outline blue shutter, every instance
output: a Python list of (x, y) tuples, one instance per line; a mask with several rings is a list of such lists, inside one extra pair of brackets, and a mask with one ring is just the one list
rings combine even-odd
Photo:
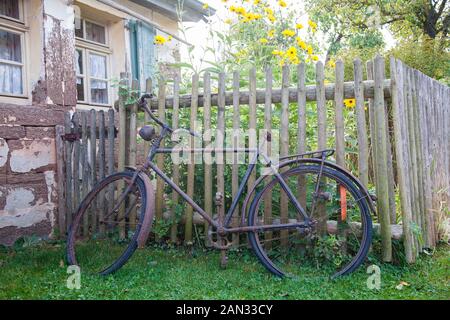
[(153, 76), (155, 71), (155, 50), (154, 41), (155, 31), (153, 27), (141, 21), (139, 21), (130, 23), (130, 32), (131, 66), (133, 78), (137, 79), (139, 80), (141, 89), (144, 90), (146, 79)]

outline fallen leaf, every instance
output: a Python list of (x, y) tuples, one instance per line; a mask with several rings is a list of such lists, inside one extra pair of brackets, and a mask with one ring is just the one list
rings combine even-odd
[(406, 281), (401, 281), (396, 287), (397, 290), (402, 290), (404, 286), (409, 286), (409, 283), (405, 282)]

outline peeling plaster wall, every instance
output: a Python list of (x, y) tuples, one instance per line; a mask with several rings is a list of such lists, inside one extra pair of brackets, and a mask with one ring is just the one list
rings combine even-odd
[(10, 245), (21, 236), (32, 235), (44, 238), (51, 237), (57, 214), (55, 126), (64, 123), (64, 113), (76, 107), (76, 79), (73, 55), (75, 49), (74, 26), (74, 12), (68, 0), (31, 0), (23, 2), (27, 5), (25, 23), (29, 28), (25, 36), (27, 44), (27, 67), (30, 93), (28, 99), (0, 99), (0, 244)]
[[(76, 80), (74, 55), (75, 47), (73, 3), (78, 3), (71, 0), (25, 0), (24, 38), (26, 51), (24, 55), (27, 87), (26, 96), (22, 98), (0, 97), (0, 244), (12, 245), (18, 238), (31, 235), (46, 238), (52, 237), (58, 214), (57, 176), (55, 142), (55, 126), (64, 124), (64, 113), (76, 108)], [(113, 76), (129, 68), (129, 48), (126, 44), (128, 34), (124, 24), (128, 16), (110, 9), (103, 12), (106, 18), (115, 17), (108, 23), (116, 46), (112, 48), (112, 62)], [(126, 1), (116, 0), (152, 19), (175, 33), (177, 32), (177, 23)], [(83, 0), (78, 2), (89, 4), (94, 8), (105, 7), (96, 1)]]

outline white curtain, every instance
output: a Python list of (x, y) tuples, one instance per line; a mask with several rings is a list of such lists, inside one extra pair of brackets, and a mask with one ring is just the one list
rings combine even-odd
[(15, 94), (22, 94), (22, 72), (21, 67), (17, 66), (10, 65), (4, 64), (0, 64), (0, 92), (4, 93)]
[(106, 58), (103, 56), (98, 55), (94, 54), (90, 54), (90, 75), (93, 77), (106, 79), (107, 78), (106, 67)]
[(75, 60), (76, 70), (76, 74), (82, 74), (81, 70), (82, 70), (81, 62), (82, 60), (80, 59), (82, 56), (80, 51), (76, 50), (75, 51)]
[(4, 30), (0, 30), (0, 58), (6, 60), (12, 61), (21, 62), (21, 50), (20, 35), (15, 33), (9, 32)]
[(105, 81), (91, 80), (91, 88), (94, 89), (107, 89), (107, 82)]

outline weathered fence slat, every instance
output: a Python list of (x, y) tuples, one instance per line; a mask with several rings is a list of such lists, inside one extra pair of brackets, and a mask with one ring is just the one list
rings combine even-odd
[(365, 110), (365, 104), (364, 89), (362, 84), (363, 80), (363, 74), (361, 60), (357, 58), (354, 62), (354, 73), (356, 110), (357, 120), (357, 128), (358, 150), (358, 164), (359, 178), (364, 186), (367, 187), (369, 182), (369, 156), (367, 130)]
[[(298, 89), (297, 116), (298, 114), (297, 135), (297, 153), (301, 154), (306, 152), (306, 128), (307, 124), (306, 119), (306, 76), (305, 63), (302, 62), (298, 65), (297, 72), (298, 81), (297, 85)], [(306, 189), (306, 182), (304, 177), (300, 176), (298, 179), (298, 198), (301, 205), (305, 208), (306, 206), (306, 198), (307, 194)]]
[(388, 262), (392, 261), (392, 249), (390, 223), (389, 210), (388, 172), (387, 163), (386, 118), (384, 100), (384, 94), (382, 84), (384, 80), (384, 60), (379, 56), (377, 56), (374, 61), (374, 79), (375, 83), (374, 102), (374, 123), (376, 134), (376, 139), (374, 142), (376, 145), (376, 174), (377, 196), (377, 202), (378, 216), (380, 221), (381, 227), (382, 255), (383, 261)]
[[(240, 79), (240, 73), (236, 71), (233, 74), (233, 132), (231, 137), (232, 141), (232, 148), (239, 148), (240, 134), (240, 114), (239, 101)], [(239, 155), (233, 152), (231, 156), (233, 160), (232, 163), (232, 195), (234, 199), (238, 191), (239, 183), (239, 161), (238, 163)], [(239, 224), (239, 205), (235, 208), (234, 217), (232, 225), (236, 228)], [(234, 233), (232, 241), (234, 245), (239, 245), (239, 235)], [(210, 97), (209, 97), (208, 105), (210, 105)], [(205, 202), (207, 200), (205, 192)]]
[(409, 181), (408, 169), (409, 165), (408, 157), (406, 153), (407, 143), (403, 137), (406, 136), (406, 131), (403, 114), (405, 106), (402, 92), (403, 84), (403, 74), (401, 65), (392, 57), (390, 62), (391, 78), (391, 83), (392, 87), (391, 91), (393, 111), (394, 127), (395, 146), (397, 165), (397, 173), (402, 211), (402, 221), (406, 261), (412, 264), (415, 260), (415, 255), (413, 252), (413, 248), (414, 242), (411, 227), (412, 218), (411, 213), (411, 204), (409, 199), (410, 195), (408, 191)]
[[(374, 101), (373, 97), (368, 99), (369, 122), (370, 142), (370, 156), (371, 154), (370, 160), (372, 171), (372, 176), (371, 174), (372, 181), (375, 181), (376, 173), (376, 163), (375, 165), (376, 159), (376, 142), (375, 144), (376, 139), (375, 122)], [(372, 60), (366, 62), (367, 80), (374, 80), (374, 74), (373, 70), (374, 66)]]
[[(105, 116), (104, 111), (98, 111), (99, 129), (98, 154), (98, 177), (99, 181), (105, 178), (105, 161), (106, 155), (105, 132)], [(105, 213), (105, 193), (103, 190), (99, 198), (98, 207), (98, 211), (99, 231), (102, 235), (105, 231), (105, 226), (103, 220)]]
[[(108, 175), (112, 175), (115, 171), (115, 139), (114, 141), (115, 135), (115, 119), (114, 110), (110, 109), (108, 112), (108, 153), (107, 157), (108, 171)], [(110, 185), (107, 191), (107, 212), (112, 212), (114, 205), (114, 200), (113, 202), (115, 190), (113, 185)]]
[[(172, 127), (175, 131), (179, 126), (179, 101), (180, 79), (180, 72), (177, 72), (174, 79), (173, 89), (174, 93), (174, 102), (172, 116)], [(170, 237), (172, 244), (177, 242), (177, 231), (178, 224), (175, 218), (176, 218), (175, 206), (178, 202), (179, 194), (173, 189), (172, 194), (173, 207), (171, 208), (172, 212), (173, 222), (170, 233)], [(172, 178), (174, 182), (178, 185), (180, 182), (180, 164), (174, 163), (172, 167), (173, 172), (172, 173)]]
[[(364, 96), (368, 98), (373, 98), (374, 94), (373, 88), (374, 84), (373, 80), (368, 80), (363, 82)], [(306, 98), (309, 102), (318, 100), (316, 87), (315, 85), (306, 85)], [(354, 81), (344, 83), (344, 98), (354, 98)], [(334, 84), (328, 84), (324, 86), (324, 99), (330, 101), (334, 101)], [(239, 100), (240, 105), (249, 105), (250, 95), (248, 90), (240, 90)], [(191, 104), (191, 94), (180, 95), (180, 108), (189, 108)], [(272, 96), (272, 103), (281, 103), (282, 97), (282, 89), (278, 88), (279, 89), (273, 89)], [(297, 103), (297, 87), (288, 88), (288, 97), (290, 103)], [(263, 104), (265, 100), (265, 90), (261, 89), (256, 91), (256, 104)], [(233, 92), (231, 91), (225, 93), (225, 106), (233, 106)], [(390, 79), (386, 79), (384, 82), (384, 93), (386, 98), (390, 98)], [(211, 106), (218, 106), (218, 94), (215, 93), (211, 95)], [(167, 96), (166, 103), (166, 108), (170, 109), (173, 105), (173, 96)], [(151, 99), (151, 109), (158, 109), (158, 98)], [(203, 107), (204, 99), (201, 95), (198, 98), (198, 107)]]
[(66, 221), (69, 215), (66, 209), (66, 205), (65, 188), (67, 184), (66, 179), (67, 175), (66, 174), (64, 145), (63, 136), (65, 133), (65, 129), (63, 125), (59, 125), (55, 127), (56, 138), (55, 142), (56, 148), (56, 157), (58, 189), (58, 224), (59, 234), (61, 238), (65, 238), (66, 234), (67, 227), (70, 223)]
[[(87, 123), (88, 119), (86, 112), (80, 113), (81, 117), (82, 135), (82, 144), (81, 153), (82, 165), (83, 175), (84, 179), (82, 179), (82, 193), (84, 198), (88, 194), (89, 190), (89, 178), (88, 180), (89, 175), (88, 152), (88, 127)], [(87, 236), (89, 231), (89, 216), (87, 213), (83, 218), (83, 236)]]
[[(220, 73), (219, 76), (218, 87), (219, 99), (217, 115), (217, 122), (216, 145), (217, 148), (223, 148), (224, 144), (225, 132), (225, 99), (226, 77), (225, 73)], [(217, 214), (219, 218), (219, 221), (223, 221), (224, 216), (225, 212), (224, 206), (225, 202), (225, 192), (224, 161), (224, 156), (223, 152), (216, 152), (217, 168), (217, 177), (216, 181), (217, 185), (217, 193), (216, 198)], [(224, 253), (222, 250), (222, 256)]]
[[(153, 83), (152, 78), (148, 78), (147, 80), (146, 78), (146, 93), (152, 93), (153, 91)], [(146, 157), (150, 151), (151, 143), (150, 141), (144, 141), (144, 156)], [(144, 125), (146, 125), (150, 123), (151, 119), (150, 115), (146, 112), (144, 112)], [(174, 101), (173, 99), (174, 107), (173, 107), (175, 110), (175, 104), (177, 103), (178, 99), (178, 93), (175, 97), (175, 91), (174, 93)], [(147, 102), (149, 102), (149, 99), (147, 99)]]
[[(121, 77), (119, 89), (119, 130), (118, 163), (118, 167), (117, 169), (119, 172), (124, 171), (126, 163), (128, 153), (127, 149), (127, 132), (128, 122), (127, 115), (126, 102), (128, 98), (129, 93), (127, 89), (129, 85), (128, 77), (126, 73), (121, 73), (120, 77)], [(119, 238), (125, 238), (125, 221), (123, 218), (125, 214), (125, 208), (123, 204), (119, 208), (118, 218), (120, 221), (118, 225), (120, 231)], [(123, 183), (119, 182), (117, 186), (119, 193), (124, 187)]]
[[(97, 182), (97, 168), (96, 153), (97, 149), (96, 132), (97, 123), (96, 122), (96, 112), (93, 108), (90, 112), (90, 159), (89, 157), (90, 163), (89, 162), (90, 171), (90, 175), (89, 188), (92, 189)], [(97, 204), (93, 203), (92, 206), (93, 210), (90, 211), (92, 221), (91, 222), (91, 231), (95, 234), (97, 227), (97, 210), (98, 212)]]
[[(325, 81), (324, 70), (324, 66), (322, 62), (318, 62), (316, 65), (316, 80), (317, 102), (317, 149), (327, 149), (327, 131), (326, 124), (327, 112), (326, 107), (325, 88), (324, 79)], [(319, 234), (324, 234), (327, 232), (326, 219), (327, 221), (326, 209), (324, 201), (319, 200), (316, 206), (317, 216), (318, 223), (317, 228)], [(320, 183), (325, 183), (325, 177)]]
[[(129, 154), (128, 165), (131, 167), (136, 167), (137, 163), (137, 118), (138, 108), (137, 103), (133, 103), (129, 108), (130, 112), (129, 125)], [(128, 216), (129, 222), (129, 226), (130, 230), (134, 230), (137, 220), (137, 209), (135, 205)], [(130, 96), (132, 101), (137, 101), (138, 97), (137, 92), (139, 88), (139, 82), (135, 79), (133, 79), (131, 85), (131, 92)], [(136, 201), (134, 196), (130, 196), (130, 202), (132, 203)]]
[[(272, 142), (274, 137), (272, 135), (272, 95), (273, 77), (273, 73), (271, 68), (267, 68), (265, 72), (266, 77), (266, 95), (265, 99), (264, 120), (264, 128), (266, 131), (266, 137), (265, 137), (267, 145), (266, 150), (267, 150), (267, 154), (270, 158), (272, 155)], [(270, 191), (265, 194), (263, 201), (264, 201), (264, 223), (268, 224), (272, 223), (272, 191)], [(272, 232), (266, 232), (265, 237), (268, 241), (266, 246), (270, 246), (272, 237)], [(267, 134), (271, 134), (271, 138), (269, 140)], [(269, 183), (270, 179), (269, 180), (267, 183)], [(270, 174), (270, 172), (267, 173)]]
[[(73, 206), (72, 189), (73, 185), (72, 180), (73, 182), (72, 167), (72, 145), (70, 141), (66, 140), (65, 145), (65, 154), (68, 156), (65, 158), (66, 166), (66, 193), (65, 191), (66, 202), (67, 222), (69, 226), (72, 221), (73, 211)], [(71, 118), (70, 113), (65, 113), (65, 134), (68, 134), (72, 133), (71, 122)]]
[[(157, 177), (156, 187), (155, 206), (155, 214), (156, 220), (161, 220), (163, 216), (164, 204), (165, 206), (164, 199), (164, 181), (159, 177)], [(161, 76), (158, 81), (158, 116), (161, 121), (165, 122), (165, 107), (166, 85), (166, 80)], [(164, 170), (164, 164), (165, 154), (158, 154), (156, 157), (156, 163), (158, 167), (162, 170)], [(164, 147), (164, 142), (162, 142), (160, 147)], [(158, 127), (159, 131), (161, 129)]]
[[(80, 187), (80, 139), (77, 137), (73, 144), (73, 164), (72, 162), (73, 170), (73, 205), (74, 211), (77, 210), (81, 200)], [(80, 124), (80, 117), (78, 112), (73, 114), (72, 120), (75, 130), (75, 134), (79, 134)]]
[(345, 168), (345, 147), (344, 124), (343, 104), (344, 74), (344, 65), (341, 59), (336, 62), (335, 73), (335, 99), (334, 103), (335, 113), (335, 129), (336, 159), (336, 163), (341, 166)]
[[(198, 101), (199, 87), (199, 78), (198, 74), (194, 74), (192, 78), (192, 95), (190, 115), (190, 127), (195, 129), (197, 118)], [(187, 195), (192, 199), (194, 195), (195, 173), (195, 157), (194, 153), (189, 153), (189, 161), (187, 171)], [(193, 208), (188, 205), (186, 209), (185, 237), (186, 244), (192, 244), (193, 238), (192, 239), (193, 216)], [(190, 145), (189, 143), (190, 148), (195, 148), (195, 138), (190, 135)]]
[[(249, 74), (249, 148), (257, 148), (258, 146), (256, 128), (257, 130), (257, 107), (256, 92), (257, 88), (256, 69), (252, 68)], [(249, 189), (252, 187), (256, 179), (256, 173), (257, 172), (253, 171), (249, 179), (248, 186), (249, 184)], [(251, 152), (249, 158), (252, 160), (255, 154)]]
[(413, 114), (413, 102), (411, 85), (410, 68), (404, 68), (405, 86), (406, 84), (405, 91), (407, 98), (406, 118), (408, 130), (408, 143), (410, 162), (410, 180), (411, 184), (410, 186), (412, 194), (413, 218), (413, 225), (416, 229), (415, 234), (416, 232), (415, 240), (416, 254), (417, 256), (422, 249), (421, 238), (422, 237), (418, 236), (420, 227), (419, 220), (419, 213), (420, 209), (418, 199), (418, 190), (417, 186), (418, 182), (417, 173), (417, 166), (415, 154), (417, 153), (415, 141), (414, 121)]
[[(290, 80), (290, 71), (289, 67), (285, 65), (282, 69), (282, 97), (281, 101), (280, 130), (280, 157), (287, 156), (289, 153), (289, 105), (288, 92)], [(288, 223), (288, 204), (289, 206), (288, 198), (286, 193), (280, 190), (280, 215), (281, 223)], [(281, 240), (280, 241), (282, 246), (286, 246), (288, 243), (288, 230), (281, 230), (280, 235)]]

